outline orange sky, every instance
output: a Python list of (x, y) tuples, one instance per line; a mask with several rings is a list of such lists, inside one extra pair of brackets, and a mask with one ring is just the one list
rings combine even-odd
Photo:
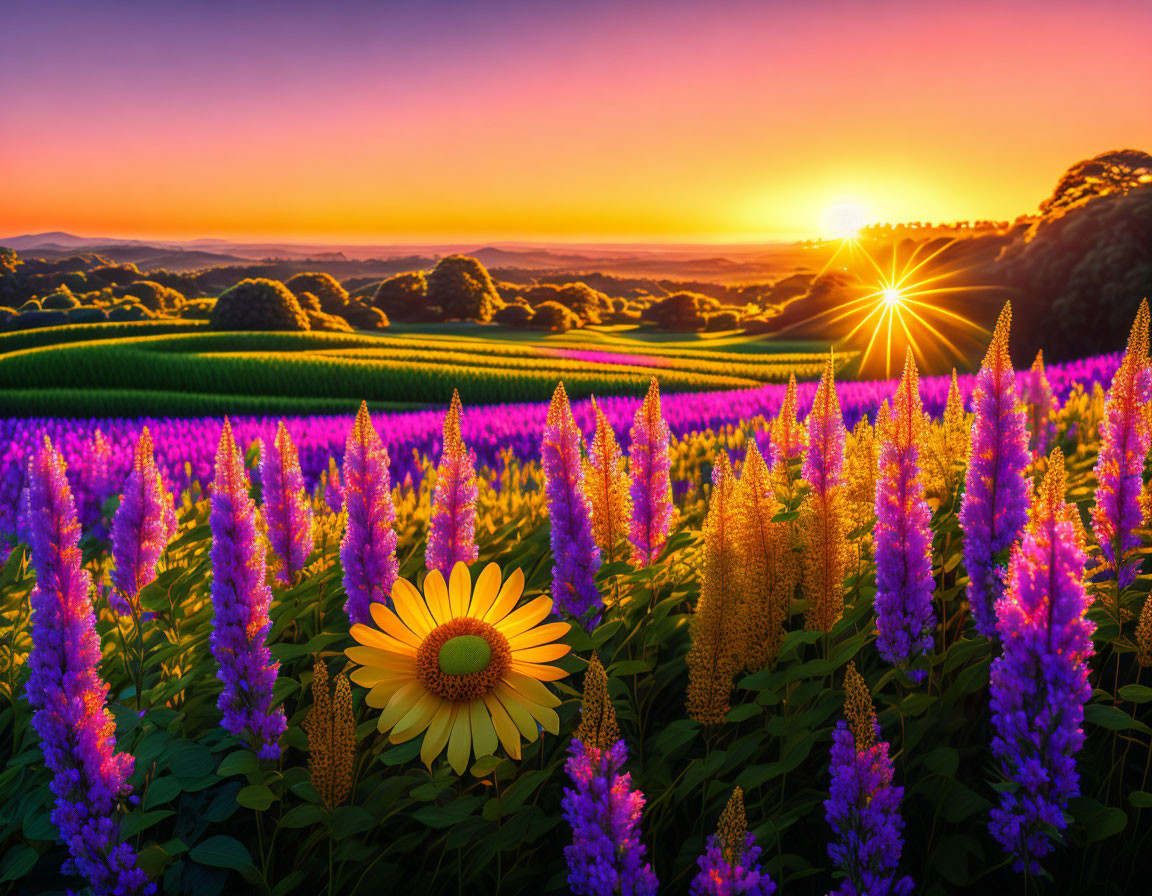
[(887, 3), (714, 3), (507, 3), (289, 4), (237, 12), (229, 4), (50, 4), (23, 2), (12, 5), (0, 74), (0, 236), (51, 230), (126, 237), (264, 237), (366, 242), (501, 239), (747, 241), (816, 235), (829, 205), (855, 201), (876, 221), (1010, 218), (1035, 209), (1070, 163), (1112, 148), (1152, 149), (1152, 4), (1128, 2)]

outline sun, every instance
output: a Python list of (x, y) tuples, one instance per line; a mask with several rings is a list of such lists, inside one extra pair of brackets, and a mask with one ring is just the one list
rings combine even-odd
[(885, 305), (890, 309), (898, 308), (902, 303), (903, 299), (901, 291), (899, 287), (892, 286), (882, 289), (880, 297)]
[(859, 231), (869, 222), (869, 215), (867, 209), (862, 205), (856, 202), (848, 200), (842, 200), (837, 202), (825, 209), (821, 216), (821, 231), (826, 238), (838, 240), (856, 239), (859, 235)]

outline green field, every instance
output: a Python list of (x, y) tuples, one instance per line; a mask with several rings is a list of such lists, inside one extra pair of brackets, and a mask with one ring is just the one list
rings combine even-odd
[(375, 407), (413, 407), (446, 403), (455, 387), (473, 404), (547, 400), (561, 379), (571, 396), (641, 394), (653, 375), (667, 392), (739, 389), (819, 375), (827, 345), (778, 341), (739, 333), (677, 334), (620, 327), (598, 327), (552, 335), (475, 324), (394, 326), (384, 333), (274, 332), (213, 332), (198, 322), (76, 325), (0, 335), (0, 416), (73, 415), (191, 414), (347, 411), (365, 399)]

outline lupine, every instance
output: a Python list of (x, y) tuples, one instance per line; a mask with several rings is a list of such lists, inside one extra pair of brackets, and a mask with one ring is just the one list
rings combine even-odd
[(334, 457), (329, 457), (324, 487), (324, 494), (325, 502), (331, 512), (338, 513), (342, 510), (344, 503), (344, 492), (341, 481), (339, 468)]
[(282, 587), (289, 587), (305, 567), (307, 560), (313, 549), (313, 510), (301, 471), (296, 447), (281, 419), (272, 446), (263, 445), (260, 470), (262, 482), (263, 515), (271, 548), (280, 560), (275, 572), (276, 581)]
[(223, 714), (222, 726), (231, 733), (246, 740), (262, 759), (275, 759), (280, 755), (279, 738), (287, 726), (283, 708), (272, 706), (274, 685), (280, 663), (272, 661), (266, 641), (271, 624), (268, 614), (272, 593), (266, 582), (266, 556), (257, 531), (256, 506), (249, 495), (249, 480), (227, 418), (221, 434), (211, 497), (210, 524), (212, 535), (211, 557), (212, 571), (211, 596), (214, 612), (210, 646), (218, 665), (217, 676), (224, 686), (217, 705)]
[(720, 818), (717, 833), (709, 836), (705, 854), (697, 860), (699, 871), (690, 886), (690, 896), (772, 896), (776, 891), (776, 886), (761, 868), (758, 861), (761, 852), (747, 826), (742, 788), (736, 787)]
[(750, 440), (736, 491), (739, 520), (736, 537), (742, 542), (742, 554), (745, 564), (746, 609), (743, 617), (746, 633), (743, 662), (746, 669), (753, 671), (775, 662), (782, 644), (790, 603), (801, 575), (797, 554), (792, 549), (791, 529), (787, 522), (772, 522), (781, 508), (773, 489), (773, 478), (755, 440)]
[(566, 769), (574, 787), (565, 789), (561, 803), (563, 814), (573, 831), (573, 843), (564, 850), (569, 869), (568, 881), (571, 891), (579, 896), (653, 896), (657, 891), (658, 881), (649, 864), (645, 862), (645, 848), (639, 838), (639, 826), (644, 799), (643, 794), (631, 788), (630, 773), (618, 773), (627, 759), (627, 749), (619, 734), (614, 708), (607, 690), (607, 678), (598, 657), (593, 655), (586, 673), (580, 724), (570, 746)]
[(890, 416), (881, 429), (880, 473), (875, 492), (875, 512), (878, 520), (875, 533), (877, 648), (884, 659), (903, 669), (917, 683), (925, 678), (925, 670), (908, 668), (915, 658), (931, 649), (935, 619), (932, 603), (933, 588), (931, 552), (932, 535), (930, 527), (931, 511), (924, 499), (919, 460), (924, 418), (918, 387), (918, 374), (910, 347)]
[(738, 535), (741, 524), (735, 481), (727, 452), (720, 450), (712, 472), (712, 490), (704, 526), (703, 566), (699, 596), (690, 623), (691, 646), (687, 656), (689, 675), (686, 705), (688, 715), (703, 725), (715, 725), (723, 722), (729, 709), (734, 677), (742, 666), (747, 628), (743, 614), (745, 571), (744, 547)]
[(833, 734), (830, 769), (831, 779), (829, 799), (824, 802), (827, 820), (837, 838), (828, 845), (828, 855), (845, 877), (831, 896), (905, 896), (913, 891), (914, 883), (910, 877), (897, 877), (902, 847), (903, 822), (899, 810), (904, 788), (892, 784), (893, 768), (887, 743), (879, 740), (880, 730), (867, 684), (850, 661), (845, 680), (845, 718), (838, 721)]
[(861, 553), (871, 541), (871, 523), (875, 513), (875, 493), (879, 468), (877, 431), (870, 423), (867, 417), (862, 417), (847, 438), (845, 452), (845, 481), (850, 523), (853, 532), (864, 529), (864, 534), (857, 539)]
[(972, 408), (975, 418), (971, 436), (970, 457), (959, 520), (963, 534), (963, 560), (969, 579), (967, 596), (977, 631), (989, 639), (996, 635), (995, 604), (1003, 593), (1005, 568), (1009, 550), (1017, 542), (1027, 520), (1028, 486), (1024, 473), (1029, 461), (1025, 408), (1019, 399), (1008, 349), (1011, 309), (1007, 302), (999, 317), (972, 394)]
[(632, 500), (629, 492), (630, 480), (624, 469), (623, 456), (614, 432), (602, 410), (593, 399), (592, 404), (596, 422), (595, 434), (590, 447), (585, 469), (585, 482), (592, 511), (593, 534), (596, 544), (610, 562), (614, 559), (617, 542), (628, 533), (632, 519)]
[(386, 604), (398, 576), (398, 563), (396, 555), (397, 537), (394, 526), (395, 516), (388, 454), (369, 416), (366, 403), (362, 402), (346, 444), (343, 471), (344, 509), (347, 515), (346, 529), (340, 550), (346, 599), (345, 610), (352, 624), (369, 624), (371, 620), (370, 608), (373, 603)]
[(1024, 381), (1023, 396), (1029, 410), (1028, 427), (1029, 431), (1030, 447), (1034, 454), (1041, 456), (1047, 453), (1047, 448), (1054, 435), (1053, 420), (1057, 409), (1051, 387), (1047, 379), (1043, 357), (1043, 351), (1039, 350)]
[(1140, 545), (1138, 530), (1143, 520), (1140, 498), (1143, 483), (1142, 476), (1152, 438), (1152, 417), (1149, 413), (1149, 405), (1152, 400), (1152, 368), (1149, 363), (1149, 305), (1145, 299), (1139, 307), (1123, 360), (1112, 381), (1105, 407), (1100, 449), (1095, 469), (1098, 485), (1091, 515), (1092, 525), (1101, 556), (1100, 570), (1116, 581), (1120, 592), (1133, 583), (1139, 570), (1140, 558), (1135, 553)]
[(156, 567), (176, 528), (175, 510), (172, 499), (155, 464), (153, 446), (149, 430), (145, 426), (135, 448), (132, 469), (124, 486), (123, 494), (113, 520), (112, 533), (112, 555), (114, 563), (111, 578), (115, 591), (111, 601), (114, 607), (122, 616), (134, 612), (139, 591), (156, 578)]
[(462, 409), (458, 391), (454, 389), (449, 409), (444, 422), (442, 450), (432, 497), (426, 558), (426, 568), (439, 570), (447, 581), (456, 562), (470, 564), (476, 561), (478, 554), (475, 538), (477, 487), (474, 455), (465, 446), (461, 437), (461, 417)]
[(100, 428), (97, 428), (87, 449), (86, 461), (77, 478), (84, 478), (84, 487), (81, 491), (82, 498), (78, 503), (79, 520), (83, 531), (97, 538), (103, 539), (106, 533), (103, 521), (103, 505), (115, 493), (118, 485), (112, 467), (111, 449), (106, 437)]
[(1065, 502), (1066, 480), (1063, 455), (1055, 448), (1042, 485), (1032, 505), (1031, 517), (1022, 542), (1012, 555), (1006, 593), (997, 604), (997, 622), (1004, 650), (991, 667), (992, 752), (1014, 789), (1001, 792), (999, 806), (991, 809), (991, 832), (1012, 857), (1015, 870), (1040, 873), (1040, 859), (1052, 851), (1050, 830), (1063, 831), (1068, 801), (1080, 793), (1075, 754), (1085, 741), (1082, 727), (1084, 707), (1091, 694), (1087, 662), (1093, 651), (1091, 637), (1095, 625), (1084, 617), (1090, 601), (1084, 583), (1086, 554), (1077, 511)]
[(673, 515), (670, 475), (670, 430), (662, 415), (658, 382), (653, 376), (643, 403), (636, 412), (630, 434), (629, 454), (632, 480), (631, 491), (633, 514), (629, 537), (632, 547), (632, 563), (638, 567), (649, 566), (656, 560), (668, 537)]
[(584, 470), (581, 455), (581, 435), (572, 414), (564, 386), (561, 382), (556, 388), (548, 413), (541, 449), (550, 524), (551, 547), (554, 559), (551, 594), (557, 608), (581, 620), (591, 629), (598, 617), (601, 600), (595, 581), (595, 574), (600, 565), (600, 551), (593, 538), (591, 520), (592, 510), (584, 487)]
[(795, 485), (792, 464), (803, 457), (807, 435), (798, 418), (798, 402), (797, 385), (794, 373), (790, 375), (777, 416), (771, 425), (771, 446), (768, 460), (782, 498), (791, 501)]
[(835, 386), (833, 361), (829, 356), (807, 422), (808, 449), (802, 467), (802, 478), (810, 485), (798, 521), (804, 546), (803, 559), (803, 592), (808, 601), (804, 622), (807, 629), (828, 632), (843, 614), (844, 586), (849, 552), (847, 539), (849, 523), (843, 471), (846, 434)]
[(922, 461), (923, 472), (925, 477), (926, 491), (942, 504), (948, 503), (954, 497), (959, 480), (959, 471), (967, 466), (970, 447), (972, 420), (965, 411), (955, 368), (953, 367), (943, 414), (939, 422), (930, 421)]
[(51, 817), (71, 857), (63, 869), (86, 877), (95, 895), (155, 893), (138, 864), (133, 848), (120, 840), (120, 802), (129, 798), (133, 756), (115, 752), (115, 723), (105, 704), (108, 687), (99, 674), (101, 652), (90, 594), (91, 580), (81, 566), (80, 527), (63, 460), (47, 438), (30, 462), (28, 503), (31, 560), (37, 580), (30, 599), (32, 649), (28, 659), (27, 699), (35, 711), (32, 724), (40, 738), (45, 764), (52, 775), (50, 787), (56, 799)]

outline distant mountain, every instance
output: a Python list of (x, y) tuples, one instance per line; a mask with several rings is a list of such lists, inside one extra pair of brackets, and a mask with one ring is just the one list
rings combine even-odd
[(44, 248), (67, 249), (80, 250), (89, 248), (97, 244), (106, 244), (114, 241), (104, 238), (95, 238), (83, 237), (59, 231), (34, 234), (28, 234), (6, 238), (0, 238), (0, 245), (13, 249), (18, 252)]

